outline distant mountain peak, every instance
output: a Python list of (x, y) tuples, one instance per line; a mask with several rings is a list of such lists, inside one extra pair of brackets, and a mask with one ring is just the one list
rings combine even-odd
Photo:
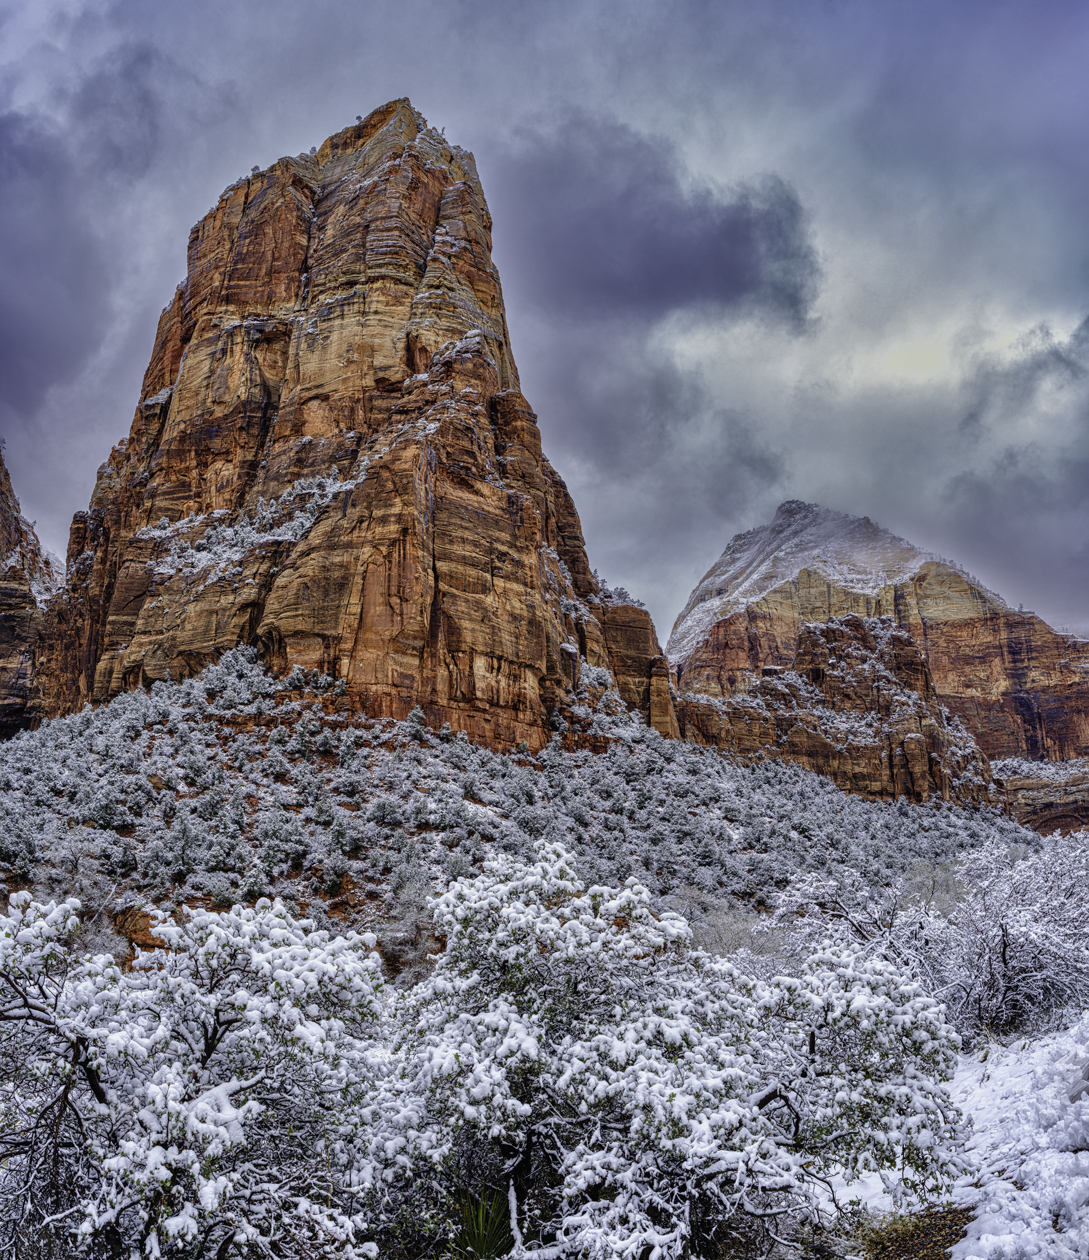
[[(907, 580), (926, 563), (950, 563), (896, 535), (871, 520), (796, 499), (781, 503), (770, 523), (734, 536), (721, 556), (696, 587), (673, 628), (666, 650), (672, 661), (683, 663), (715, 622), (758, 601), (775, 588), (798, 577), (803, 570), (815, 571), (842, 589), (872, 596), (884, 588)], [(985, 592), (1000, 607), (1006, 607), (999, 597)]]

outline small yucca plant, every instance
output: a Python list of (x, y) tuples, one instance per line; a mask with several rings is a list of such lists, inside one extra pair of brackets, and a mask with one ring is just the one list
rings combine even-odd
[(513, 1238), (510, 1228), (507, 1196), (497, 1191), (475, 1195), (466, 1192), (458, 1206), (461, 1227), (451, 1246), (451, 1260), (489, 1260), (507, 1255), (513, 1248)]

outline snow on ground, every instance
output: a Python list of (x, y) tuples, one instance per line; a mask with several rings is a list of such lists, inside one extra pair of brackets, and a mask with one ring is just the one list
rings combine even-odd
[(961, 1109), (972, 1117), (975, 1131), (969, 1146), (981, 1165), (976, 1184), (957, 1186), (956, 1202), (977, 1207), (977, 1215), (962, 1243), (953, 1249), (953, 1260), (1018, 1260), (1041, 1256), (1053, 1260), (1084, 1260), (1089, 1254), (1089, 1084), (1083, 1074), (1089, 1070), (1089, 1014), (1072, 1029), (1008, 1047), (992, 1044), (963, 1060), (954, 1083), (954, 1094)]
[[(1071, 1029), (1032, 1041), (1019, 1040), (1006, 1047), (993, 1041), (962, 1057), (952, 1087), (953, 1098), (973, 1127), (968, 1146), (977, 1168), (954, 1187), (954, 1205), (977, 1209), (964, 1239), (952, 1249), (952, 1260), (1085, 1260), (1089, 1255), (1089, 1057), (1089, 1013)], [(841, 1204), (857, 1199), (877, 1213), (914, 1210), (917, 1205), (890, 1194), (876, 1173), (849, 1185), (837, 1180), (834, 1187)]]

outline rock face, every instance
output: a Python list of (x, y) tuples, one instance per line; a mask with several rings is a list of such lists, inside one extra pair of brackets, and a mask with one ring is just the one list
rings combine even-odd
[(747, 762), (768, 756), (794, 761), (832, 779), (839, 787), (871, 798), (886, 799), (904, 796), (920, 801), (937, 798), (968, 803), (998, 803), (989, 764), (968, 732), (942, 709), (925, 661), (914, 641), (889, 618), (864, 618), (852, 613), (823, 623), (804, 625), (797, 635), (789, 667), (771, 665), (746, 672), (739, 688), (724, 697), (686, 693), (677, 703), (678, 717), (686, 740), (715, 746)]
[[(153, 680), (192, 673), (240, 642), (256, 644), (276, 669), (315, 668), (334, 675), (372, 716), (404, 716), (419, 703), (435, 725), (445, 721), (492, 745), (546, 742), (551, 715), (575, 683), (579, 665), (609, 668), (609, 646), (577, 516), (565, 486), (542, 453), (536, 418), (520, 392), (490, 240), (491, 220), (471, 154), (451, 145), (402, 99), (327, 140), (315, 154), (286, 159), (231, 186), (190, 235), (187, 277), (162, 315), (132, 429), (102, 466), (90, 507), (72, 522), (67, 589), (50, 607), (37, 661), (45, 712), (59, 714)], [(652, 626), (637, 644), (620, 610), (610, 610), (625, 691), (648, 715), (666, 674)]]
[(1022, 823), (1044, 834), (1059, 832), (1064, 834), (1089, 828), (1089, 761), (1081, 759), (1065, 763), (1030, 761), (1011, 759), (994, 763), (993, 770), (1006, 795), (1010, 812)]
[(661, 650), (653, 623), (646, 609), (637, 605), (607, 600), (602, 603), (600, 614), (608, 654), (618, 691), (627, 705), (646, 714), (652, 726), (669, 738), (680, 738), (680, 732), (670, 690), (668, 660)]
[(802, 625), (853, 614), (865, 617), (889, 616), (910, 635), (926, 658), (939, 702), (962, 719), (987, 756), (1061, 760), (1089, 754), (1089, 642), (1058, 634), (1033, 614), (1013, 611), (999, 597), (950, 564), (915, 547), (869, 521), (794, 501), (780, 505), (772, 524), (735, 537), (722, 556), (697, 587), (675, 625), (667, 648), (679, 692), (716, 697), (731, 696), (767, 667), (790, 668)]
[(6, 738), (33, 723), (38, 713), (38, 691), (33, 669), (33, 661), (41, 627), (44, 604), (59, 586), (63, 577), (56, 559), (43, 552), (32, 525), (22, 515), (5, 465), (0, 455), (0, 738)]

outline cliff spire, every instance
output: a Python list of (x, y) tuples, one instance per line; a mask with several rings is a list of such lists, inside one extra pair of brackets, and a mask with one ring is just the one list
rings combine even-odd
[(43, 551), (32, 524), (22, 514), (3, 457), (0, 442), (0, 739), (12, 734), (36, 719), (38, 697), (33, 668), (33, 658), (40, 631), (43, 605), (60, 585), (63, 578), (57, 559)]
[[(472, 155), (452, 144), (403, 99), (388, 103), (307, 154), (285, 158), (232, 184), (190, 234), (187, 276), (162, 315), (131, 431), (102, 467), (88, 512), (76, 514), (69, 545), (69, 586), (53, 608), (39, 666), (47, 712), (60, 713), (157, 679), (193, 673), (237, 643), (253, 643), (278, 671), (298, 666), (331, 674), (372, 714), (402, 716), (416, 706), (490, 744), (545, 743), (552, 712), (577, 690), (582, 667), (609, 668), (606, 615), (587, 561), (579, 520), (566, 488), (542, 453), (536, 418), (520, 392), (491, 245), (491, 219)], [(621, 689), (649, 712), (653, 660), (666, 673), (648, 617), (635, 609), (624, 618)]]

